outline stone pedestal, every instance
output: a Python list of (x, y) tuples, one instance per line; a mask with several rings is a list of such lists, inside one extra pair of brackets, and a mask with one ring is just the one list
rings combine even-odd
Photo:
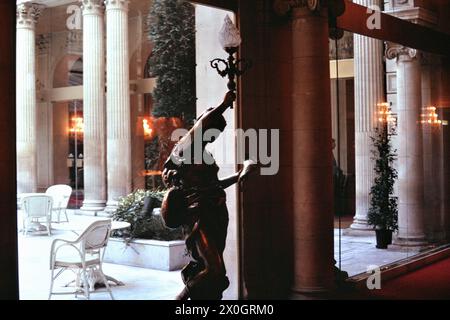
[[(371, 152), (373, 143), (370, 138), (373, 136), (376, 123), (377, 104), (385, 101), (383, 85), (383, 43), (379, 40), (355, 34), (354, 39), (355, 90), (355, 166), (356, 188), (356, 213), (351, 228), (358, 230), (374, 230), (368, 225), (367, 218), (368, 211), (370, 204), (370, 191), (374, 178), (374, 163)], [(375, 5), (380, 6), (380, 0), (355, 0), (354, 2), (367, 7)]]
[(83, 80), (84, 143), (84, 200), (81, 210), (88, 211), (102, 211), (106, 203), (106, 141), (105, 137), (106, 131), (105, 114), (105, 83), (104, 79), (105, 73), (104, 34), (104, 9), (102, 0), (82, 0), (83, 20)]
[(107, 212), (113, 212), (117, 207), (119, 198), (128, 194), (132, 191), (131, 135), (130, 110), (129, 70), (128, 33), (128, 0), (106, 0), (107, 40), (107, 145), (107, 175), (108, 193)]

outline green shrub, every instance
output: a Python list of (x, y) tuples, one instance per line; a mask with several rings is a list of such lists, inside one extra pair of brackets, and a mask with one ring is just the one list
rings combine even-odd
[(113, 220), (118, 221), (125, 221), (131, 224), (130, 228), (114, 231), (112, 236), (126, 239), (129, 242), (136, 238), (145, 239), (163, 240), (165, 241), (180, 240), (184, 238), (183, 231), (181, 228), (173, 229), (167, 228), (161, 216), (153, 214), (153, 209), (161, 206), (165, 191), (143, 190), (138, 190), (120, 199), (118, 208), (113, 214)]

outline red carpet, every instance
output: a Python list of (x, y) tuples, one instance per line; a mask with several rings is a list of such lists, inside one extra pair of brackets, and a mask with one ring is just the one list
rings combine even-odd
[(363, 293), (370, 299), (396, 300), (403, 299), (411, 300), (414, 299), (420, 300), (427, 299), (450, 299), (450, 258), (440, 261), (413, 272), (406, 274), (383, 283), (380, 290), (373, 290)]

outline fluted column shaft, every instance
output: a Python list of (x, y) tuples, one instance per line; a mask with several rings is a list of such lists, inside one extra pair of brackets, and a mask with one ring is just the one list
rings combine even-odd
[[(361, 230), (372, 230), (372, 227), (367, 224), (367, 216), (370, 203), (370, 191), (374, 178), (374, 161), (372, 160), (371, 147), (373, 144), (371, 138), (374, 134), (374, 130), (376, 123), (377, 104), (384, 101), (383, 70), (383, 43), (379, 40), (355, 34), (354, 39), (355, 90), (355, 167), (356, 189), (356, 213), (351, 228)], [(354, 0), (355, 3), (368, 7), (375, 5), (380, 6), (380, 0)]]
[(399, 210), (398, 214), (399, 232), (394, 244), (411, 246), (424, 244), (425, 240), (424, 207), (423, 145), (422, 128), (419, 121), (422, 107), (421, 72), (421, 65), (416, 50), (399, 46), (388, 48), (387, 58), (397, 58), (397, 104), (393, 110), (398, 116), (398, 134), (394, 140), (394, 145), (397, 150), (398, 158), (398, 181), (397, 186), (399, 202)]
[[(444, 223), (445, 219), (441, 212), (443, 201), (442, 193), (443, 183), (443, 153), (442, 126), (433, 124), (423, 124), (423, 150), (424, 172), (424, 203), (426, 206), (426, 213), (427, 217), (425, 220), (427, 241), (435, 242), (445, 239), (445, 230)], [(422, 63), (422, 107), (438, 106), (438, 91), (440, 79), (440, 67), (435, 56), (426, 53)], [(442, 115), (439, 115), (439, 119), (442, 119)], [(440, 110), (435, 110), (439, 114)]]
[(24, 3), (17, 6), (17, 40), (16, 63), (16, 106), (17, 127), (16, 131), (17, 137), (17, 185), (18, 193), (37, 192), (37, 159), (36, 136), (37, 135), (36, 110), (37, 103), (36, 96), (36, 72), (35, 49), (35, 25), (41, 8), (29, 3)]
[(105, 136), (106, 132), (105, 105), (105, 71), (104, 38), (104, 9), (102, 0), (82, 0), (83, 20), (83, 95), (84, 129), (84, 201), (81, 210), (92, 211), (100, 211), (104, 209), (106, 202), (106, 141)]
[(323, 7), (320, 11), (312, 12), (308, 8), (299, 6), (292, 11), (292, 38), (293, 52), (292, 56), (293, 80), (292, 110), (293, 166), (293, 197), (294, 263), (294, 277), (293, 292), (316, 292), (329, 290), (333, 285), (333, 207), (332, 160), (331, 103), (330, 94), (328, 44), (328, 24), (327, 9)]
[(129, 68), (128, 35), (128, 0), (105, 0), (106, 9), (107, 29), (107, 161), (108, 195), (107, 211), (111, 212), (116, 208), (118, 199), (122, 196), (124, 196), (131, 192), (132, 187), (131, 138), (130, 109)]

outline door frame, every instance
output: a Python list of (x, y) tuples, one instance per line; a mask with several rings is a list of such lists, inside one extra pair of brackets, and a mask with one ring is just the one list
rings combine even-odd
[(0, 56), (0, 104), (2, 107), (0, 109), (0, 135), (2, 142), (0, 145), (0, 175), (2, 179), (0, 186), (0, 213), (1, 217), (0, 242), (0, 299), (5, 300), (18, 300), (19, 296), (18, 265), (17, 225), (16, 150), (16, 124), (15, 101), (16, 97), (15, 82), (16, 64), (15, 66), (16, 48), (16, 5), (15, 1), (2, 1), (0, 4), (0, 52), (3, 52)]

